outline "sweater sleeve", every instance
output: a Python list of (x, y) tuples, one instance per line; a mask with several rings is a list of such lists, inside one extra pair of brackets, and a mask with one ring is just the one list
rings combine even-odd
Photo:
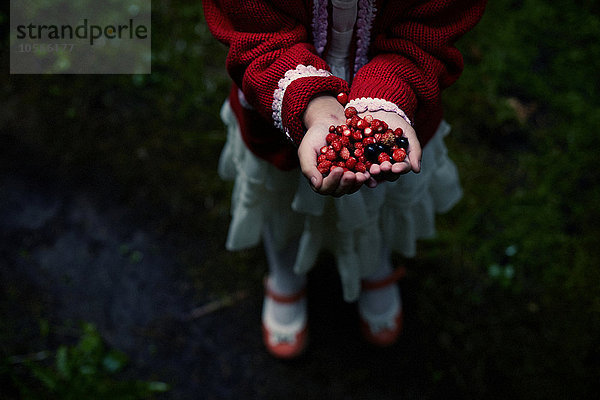
[[(391, 7), (380, 12), (373, 31), (374, 36), (369, 50), (370, 61), (363, 65), (356, 65), (357, 71), (353, 81), (349, 98), (356, 107), (375, 98), (382, 109), (397, 110), (408, 120), (413, 120), (418, 110), (432, 104), (440, 102), (440, 92), (457, 80), (463, 69), (462, 56), (454, 45), (455, 41), (474, 26), (482, 16), (486, 0), (427, 0), (407, 2), (402, 6)], [(378, 31), (377, 26), (387, 27)]]
[(314, 46), (309, 42), (310, 38), (307, 26), (310, 22), (305, 3), (301, 1), (279, 2), (274, 1), (206, 0), (203, 3), (205, 18), (211, 33), (220, 41), (226, 44), (229, 48), (226, 62), (227, 70), (237, 86), (241, 88), (248, 103), (283, 132), (295, 143), (299, 144), (305, 132), (302, 122), (302, 115), (309, 101), (317, 94), (329, 92), (333, 94), (348, 90), (347, 82), (332, 75), (326, 62), (317, 55)]

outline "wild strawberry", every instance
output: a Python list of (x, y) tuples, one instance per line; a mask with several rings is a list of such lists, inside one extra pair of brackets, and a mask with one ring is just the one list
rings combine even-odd
[(320, 149), (320, 153), (322, 154), (326, 154), (329, 149), (329, 147), (328, 146), (324, 146)]
[(394, 130), (394, 135), (398, 137), (401, 137), (403, 135), (403, 131), (402, 128), (399, 127)]
[(334, 125), (330, 125), (329, 130), (330, 133), (334, 133), (336, 128), (336, 126)]
[(360, 120), (360, 119), (357, 115), (353, 115), (351, 118), (351, 126), (354, 128), (358, 128), (358, 123)]
[(354, 143), (354, 148), (357, 149), (361, 149), (365, 146), (364, 145), (362, 141), (358, 141)]
[(338, 140), (338, 135), (337, 135), (334, 133), (328, 133), (326, 137), (326, 142), (329, 144), (333, 143), (337, 138)]
[(371, 124), (371, 121), (372, 123), (374, 119), (372, 115), (367, 115), (363, 118), (367, 123)]
[(353, 153), (355, 157), (360, 157), (364, 155), (364, 151), (363, 148), (356, 148)]
[(340, 139), (341, 144), (346, 147), (350, 146), (351, 142), (350, 143), (350, 138), (346, 136), (341, 136)]
[(328, 173), (329, 172), (332, 165), (331, 161), (327, 160), (325, 160), (317, 165), (317, 168), (322, 175), (324, 175)]
[(327, 158), (325, 154), (320, 154), (317, 159), (317, 163), (321, 163), (327, 160)]
[(359, 141), (362, 140), (363, 136), (361, 132), (362, 131), (357, 130), (352, 133), (352, 137), (355, 141)]
[(334, 149), (328, 149), (325, 155), (326, 155), (327, 160), (333, 161), (334, 160), (337, 158), (337, 155)]
[(375, 144), (376, 142), (376, 140), (373, 136), (365, 138), (362, 140), (362, 144), (365, 146), (369, 144)]
[(388, 153), (383, 152), (381, 153), (380, 153), (378, 157), (378, 161), (380, 164), (386, 161), (390, 161), (390, 157)]
[(346, 118), (346, 124), (347, 126), (351, 126), (352, 120), (352, 118)]
[(395, 140), (396, 138), (391, 130), (387, 130), (386, 132), (381, 135), (380, 142), (388, 146), (391, 146), (395, 144)]
[(366, 172), (367, 169), (365, 164), (364, 163), (359, 161), (360, 162), (357, 162), (354, 168), (355, 171), (358, 172)]
[(369, 126), (369, 123), (363, 119), (359, 119), (356, 124), (356, 127), (359, 129), (363, 130)]
[(396, 162), (403, 162), (406, 156), (406, 152), (404, 149), (400, 148), (395, 150), (394, 150), (392, 154), (392, 159)]
[(336, 152), (338, 152), (341, 150), (342, 146), (341, 139), (335, 139), (331, 144), (332, 149)]
[(346, 118), (350, 118), (358, 113), (355, 107), (350, 106), (345, 109), (345, 114)]
[(346, 160), (350, 157), (350, 152), (347, 147), (342, 147), (339, 153), (341, 159)]
[(348, 128), (347, 128), (343, 130), (342, 135), (348, 137), (352, 136), (352, 131)]
[(345, 166), (345, 161), (338, 161), (334, 162), (334, 166), (335, 164), (336, 166), (344, 168)]
[(364, 127), (363, 134), (364, 136), (368, 137), (373, 135), (373, 131), (371, 127), (366, 127), (365, 129)]
[(339, 135), (341, 135), (344, 129), (344, 125), (338, 125), (336, 128), (336, 133)]
[(347, 104), (348, 100), (348, 96), (346, 93), (342, 92), (340, 92), (337, 96), (337, 98), (338, 102), (344, 106)]
[(358, 156), (357, 160), (362, 163), (364, 164), (368, 161), (366, 157), (363, 155), (359, 157)]
[(372, 136), (374, 137), (376, 142), (380, 142), (382, 135), (381, 133), (376, 133)]
[(349, 157), (346, 161), (345, 165), (349, 170), (353, 170), (357, 163), (357, 159), (353, 157)]

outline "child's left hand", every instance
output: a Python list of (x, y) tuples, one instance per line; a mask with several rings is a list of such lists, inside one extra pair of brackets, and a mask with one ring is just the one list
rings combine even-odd
[(409, 146), (407, 150), (407, 156), (403, 162), (392, 163), (387, 160), (381, 164), (373, 164), (369, 171), (371, 176), (366, 185), (372, 188), (377, 186), (379, 182), (386, 181), (395, 181), (402, 175), (412, 171), (415, 173), (419, 173), (421, 169), (421, 163), (422, 151), (421, 146), (415, 131), (410, 124), (397, 114), (393, 112), (383, 111), (371, 112), (366, 112), (358, 115), (362, 118), (366, 115), (371, 115), (375, 118), (384, 121), (393, 129), (400, 127), (403, 131), (409, 142)]

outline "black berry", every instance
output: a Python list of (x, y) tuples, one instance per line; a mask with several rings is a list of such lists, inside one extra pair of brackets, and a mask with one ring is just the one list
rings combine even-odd
[(409, 144), (408, 139), (405, 137), (396, 137), (396, 145), (400, 148), (407, 149)]
[(378, 149), (376, 144), (369, 144), (364, 147), (364, 154), (367, 159), (368, 160), (372, 162), (376, 162), (378, 158), (378, 156), (381, 151), (379, 150)]

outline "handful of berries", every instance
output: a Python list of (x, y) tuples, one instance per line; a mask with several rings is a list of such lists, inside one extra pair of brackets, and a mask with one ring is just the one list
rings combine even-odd
[(406, 157), (408, 145), (408, 139), (403, 136), (403, 130), (399, 128), (393, 130), (383, 121), (376, 119), (369, 115), (362, 118), (357, 115), (357, 110), (353, 107), (348, 107), (345, 111), (346, 123), (338, 126), (331, 125), (326, 139), (327, 145), (321, 148), (317, 161), (317, 169), (325, 176), (336, 167), (342, 167), (344, 171), (365, 172), (369, 170), (372, 164), (380, 164), (386, 161), (394, 162), (402, 162)]

